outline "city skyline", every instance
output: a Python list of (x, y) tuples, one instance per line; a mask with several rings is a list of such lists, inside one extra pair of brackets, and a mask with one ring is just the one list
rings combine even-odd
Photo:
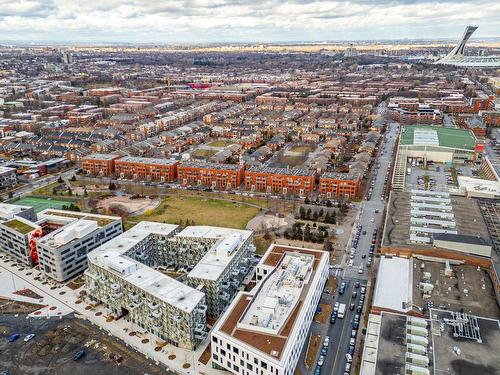
[(486, 38), (499, 37), (500, 21), (495, 15), (500, 12), (500, 4), (493, 1), (442, 1), (438, 2), (402, 0), (377, 2), (370, 0), (359, 0), (347, 2), (335, 2), (307, 0), (283, 1), (278, 0), (264, 1), (195, 0), (154, 2), (113, 0), (105, 3), (94, 1), (69, 3), (61, 1), (24, 0), (16, 4), (0, 1), (2, 8), (0, 12), (0, 42), (29, 43), (157, 43), (280, 42), (303, 41), (307, 42), (365, 40), (456, 38), (466, 24), (480, 25), (476, 38)]

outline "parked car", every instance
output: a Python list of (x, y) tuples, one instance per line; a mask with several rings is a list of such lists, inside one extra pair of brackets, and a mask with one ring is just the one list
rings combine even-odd
[(79, 360), (85, 356), (85, 351), (83, 350), (79, 350), (81, 351), (78, 351), (74, 354), (73, 359), (74, 361), (78, 361)]
[(323, 344), (323, 346), (327, 347), (329, 346), (329, 342), (330, 340), (329, 336), (325, 336)]
[(346, 363), (344, 371), (349, 374), (351, 370), (351, 365), (350, 363)]
[(324, 362), (324, 356), (322, 355), (321, 354), (318, 360), (318, 366), (323, 366)]
[(8, 341), (11, 342), (13, 342), (17, 340), (20, 336), (18, 333), (15, 333), (8, 337)]
[(27, 335), (24, 339), (24, 342), (28, 342), (29, 341), (35, 337), (35, 334), (31, 334)]

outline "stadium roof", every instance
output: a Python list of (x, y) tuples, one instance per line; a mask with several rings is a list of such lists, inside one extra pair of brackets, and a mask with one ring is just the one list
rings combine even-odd
[[(414, 126), (405, 126), (401, 135), (400, 144), (404, 146), (411, 146), (415, 145), (422, 146), (435, 146), (456, 149), (474, 150), (476, 145), (476, 139), (471, 130), (451, 128), (447, 128), (436, 126), (423, 126), (418, 125)], [(422, 143), (426, 138), (429, 142)], [(437, 144), (433, 142), (437, 138)]]

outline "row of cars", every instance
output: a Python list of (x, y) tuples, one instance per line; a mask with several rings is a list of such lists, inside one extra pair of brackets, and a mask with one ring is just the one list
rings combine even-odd
[(316, 366), (313, 373), (315, 375), (320, 375), (321, 373), (321, 369), (324, 363), (326, 355), (327, 355), (330, 342), (330, 340), (329, 336), (325, 336), (322, 347), (320, 351), (320, 356), (319, 358)]
[(365, 299), (366, 293), (366, 286), (360, 286), (359, 282), (355, 282), (355, 289), (359, 289), (359, 300), (357, 308), (354, 302), (356, 301), (358, 295), (358, 291), (354, 290), (352, 294), (352, 302), (349, 307), (352, 312), (356, 307), (356, 313), (353, 318), (352, 325), (351, 335), (348, 348), (345, 356), (346, 358), (346, 362), (344, 370), (344, 375), (350, 374), (352, 367), (352, 361), (355, 349), (357, 335), (360, 324), (361, 314), (363, 307)]

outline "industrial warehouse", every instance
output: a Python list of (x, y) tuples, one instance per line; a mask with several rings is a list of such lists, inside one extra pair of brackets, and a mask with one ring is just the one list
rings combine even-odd
[(251, 231), (205, 226), (190, 226), (183, 229), (176, 225), (148, 222), (142, 222), (126, 232), (96, 249), (88, 255), (89, 269), (85, 272), (87, 293), (90, 300), (102, 303), (118, 318), (123, 318), (136, 324), (173, 345), (193, 351), (207, 335), (207, 317), (215, 319), (220, 315), (231, 301), (250, 269), (255, 249)]

